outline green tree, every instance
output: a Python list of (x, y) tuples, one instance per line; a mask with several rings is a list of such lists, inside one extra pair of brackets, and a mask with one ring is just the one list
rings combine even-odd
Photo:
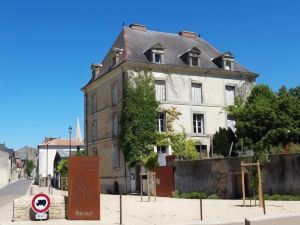
[(227, 128), (221, 128), (220, 126), (219, 131), (218, 131), (214, 134), (213, 139), (214, 152), (218, 154), (222, 155), (226, 157), (229, 155), (230, 148), (232, 143), (233, 143), (233, 147), (236, 144), (237, 140), (235, 135), (231, 128), (225, 129)]
[(253, 88), (249, 97), (244, 104), (239, 104), (229, 107), (229, 111), (236, 119), (236, 132), (238, 139), (243, 141), (244, 146), (249, 146), (254, 150), (256, 155), (262, 155), (270, 152), (270, 149), (275, 146), (282, 146), (283, 148), (290, 143), (299, 143), (300, 133), (300, 88), (299, 86), (293, 89), (288, 90), (284, 87), (281, 87), (278, 92), (273, 92), (267, 85), (258, 85)]
[(158, 103), (155, 97), (155, 83), (151, 71), (144, 72), (134, 72), (129, 75), (127, 86), (125, 90), (122, 113), (121, 122), (120, 147), (123, 151), (126, 161), (129, 165), (131, 167), (138, 163), (141, 163), (144, 158), (150, 155), (153, 150), (153, 146), (156, 142), (156, 122)]
[(28, 178), (29, 176), (30, 178), (32, 171), (33, 173), (34, 165), (32, 160), (31, 160), (27, 160), (25, 166), (25, 172)]
[(61, 175), (63, 177), (67, 176), (68, 170), (68, 161), (65, 159), (62, 160), (58, 163), (57, 168), (58, 171)]
[(184, 160), (193, 160), (198, 159), (200, 158), (200, 154), (197, 151), (195, 147), (195, 143), (192, 139), (188, 139), (186, 134), (183, 130), (183, 132), (172, 133), (168, 133), (166, 137), (167, 137), (168, 140), (170, 140), (170, 144), (172, 148), (173, 154), (174, 155), (178, 158)]

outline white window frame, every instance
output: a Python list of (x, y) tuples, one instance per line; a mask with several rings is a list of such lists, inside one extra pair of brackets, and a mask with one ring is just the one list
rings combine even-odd
[(164, 80), (155, 80), (155, 84), (156, 100), (159, 101), (166, 101), (166, 81)]
[[(234, 85), (225, 85), (225, 101), (226, 105), (234, 105), (235, 101), (236, 91), (236, 86)], [(232, 92), (233, 89), (233, 97), (232, 94), (229, 92)]]
[[(192, 82), (191, 85), (191, 99), (192, 103), (203, 103), (203, 98), (202, 83), (194, 82)], [(196, 90), (194, 90), (198, 87), (194, 87), (192, 86), (197, 86), (195, 85), (199, 86), (199, 93), (196, 93)], [(197, 94), (200, 95), (201, 96), (196, 96)]]
[[(164, 64), (165, 62), (164, 51), (160, 50), (158, 50), (152, 49), (152, 62), (158, 64)], [(156, 55), (159, 55), (159, 61), (156, 61)]]
[(234, 117), (230, 115), (227, 115), (227, 119), (226, 117), (227, 121), (227, 128), (231, 128), (234, 133), (236, 131), (235, 124), (236, 126), (236, 121)]
[[(193, 113), (192, 116), (192, 129), (194, 130), (192, 130), (194, 134), (204, 134), (204, 114), (200, 113)], [(202, 125), (200, 126), (199, 127), (199, 122)], [(200, 132), (199, 130), (200, 127)], [(195, 117), (196, 115), (196, 119)], [(200, 119), (199, 117), (200, 115)]]
[[(156, 124), (157, 126), (157, 132), (166, 132), (166, 113), (164, 112), (157, 112)], [(162, 115), (162, 119), (161, 117)]]

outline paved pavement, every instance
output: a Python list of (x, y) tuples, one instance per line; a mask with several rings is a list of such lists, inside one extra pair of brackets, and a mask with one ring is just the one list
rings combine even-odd
[(24, 179), (20, 179), (9, 184), (1, 189), (0, 190), (0, 225), (4, 224), (8, 224), (6, 223), (11, 220), (12, 216), (13, 202), (13, 200), (22, 196), (26, 194), (32, 182), (32, 180)]
[(0, 203), (1, 203), (0, 207), (13, 201), (13, 200), (22, 196), (25, 195), (29, 188), (32, 182), (32, 180), (25, 179), (22, 179), (18, 180), (9, 184), (1, 189), (0, 190)]
[[(251, 225), (300, 225), (300, 201), (291, 202), (281, 201), (266, 201), (266, 215), (263, 214), (263, 210), (257, 206), (247, 207), (241, 206), (243, 200), (203, 200), (203, 221), (200, 221), (199, 200), (185, 199), (164, 198), (158, 197), (155, 203), (152, 198), (152, 202), (141, 201), (139, 196), (123, 196), (123, 224), (128, 225), (194, 225), (199, 224), (214, 225), (218, 224), (229, 225), (245, 225), (245, 217), (251, 221)], [(119, 224), (119, 196), (101, 194), (101, 221), (71, 221), (63, 219), (43, 221), (44, 225), (50, 225), (54, 224), (59, 225), (71, 224), (90, 225), (114, 225)], [(21, 221), (11, 222), (12, 208), (12, 203), (0, 208), (0, 225), (35, 225), (40, 222), (34, 221)], [(36, 193), (43, 191), (47, 193), (46, 188), (37, 188)], [(62, 195), (66, 193), (55, 190), (54, 195)], [(3, 214), (5, 211), (6, 220), (1, 219), (1, 208)], [(148, 200), (145, 196), (144, 200)], [(23, 190), (23, 193), (27, 192)]]

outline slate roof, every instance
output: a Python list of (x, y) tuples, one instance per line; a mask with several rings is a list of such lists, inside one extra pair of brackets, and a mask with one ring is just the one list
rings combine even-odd
[[(159, 42), (166, 48), (165, 55), (165, 64), (170, 65), (176, 66), (189, 67), (178, 57), (185, 53), (190, 49), (194, 47), (198, 48), (201, 52), (200, 59), (200, 68), (204, 68), (221, 69), (211, 60), (215, 58), (223, 54), (222, 53), (206, 42), (203, 38), (199, 37), (192, 38), (184, 37), (178, 34), (165, 33), (161, 32), (153, 31), (148, 31), (146, 32), (134, 30), (129, 27), (124, 28), (124, 32), (126, 44), (126, 49), (127, 55), (126, 59), (132, 61), (149, 63), (149, 61), (143, 53), (154, 45)], [(246, 68), (239, 64), (240, 63), (235, 62), (233, 67), (234, 71), (249, 72)]]
[(35, 161), (36, 156), (38, 152), (38, 149), (36, 148), (31, 147), (27, 146), (25, 146), (15, 151), (15, 157), (17, 158), (21, 158), (19, 159), (25, 160), (27, 159)]
[[(223, 53), (218, 50), (208, 43), (202, 38), (197, 36), (194, 38), (184, 37), (178, 34), (169, 33), (153, 31), (149, 30), (145, 31), (136, 30), (129, 27), (124, 27), (112, 46), (110, 50), (102, 62), (102, 66), (101, 71), (98, 77), (110, 71), (111, 69), (111, 53), (113, 48), (118, 48), (124, 51), (119, 60), (119, 64), (125, 61), (139, 62), (153, 64), (147, 58), (144, 53), (153, 46), (158, 43), (165, 47), (165, 65), (185, 67), (191, 67), (185, 64), (179, 56), (185, 53), (189, 50), (194, 47), (198, 48), (201, 52), (200, 59), (200, 68), (223, 70), (212, 60), (221, 56)], [(255, 74), (247, 69), (236, 61), (234, 61), (233, 67), (233, 71), (236, 71)], [(91, 80), (87, 85), (93, 81)]]
[(1, 144), (0, 145), (0, 150), (1, 150), (8, 153), (11, 157), (12, 156), (14, 155), (14, 150), (9, 148), (5, 146), (5, 143)]
[[(52, 146), (50, 145), (57, 146), (69, 146), (69, 139), (59, 138), (57, 138), (49, 140), (47, 144), (47, 141), (45, 141), (41, 144), (38, 146), (46, 146), (48, 144), (48, 146)], [(71, 139), (71, 146), (83, 146), (84, 144), (83, 142), (73, 139)]]

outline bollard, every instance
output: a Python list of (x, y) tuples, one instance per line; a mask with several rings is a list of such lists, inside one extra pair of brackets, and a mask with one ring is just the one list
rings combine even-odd
[(200, 198), (200, 216), (201, 222), (203, 220), (202, 207), (202, 198)]
[(120, 225), (122, 225), (122, 193), (120, 193)]
[(251, 225), (249, 220), (245, 218), (245, 225)]
[(262, 198), (263, 202), (263, 209), (264, 215), (266, 215), (265, 204), (265, 198), (263, 193), (262, 197), (263, 196)]

